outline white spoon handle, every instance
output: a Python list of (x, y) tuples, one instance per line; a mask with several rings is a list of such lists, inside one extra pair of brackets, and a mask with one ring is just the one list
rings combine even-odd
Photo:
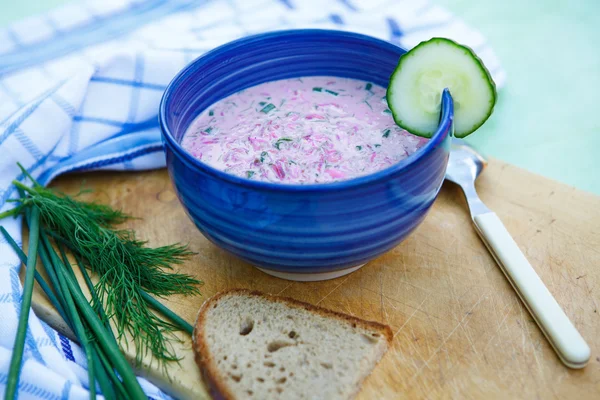
[(474, 216), (474, 222), (480, 235), (513, 287), (520, 297), (564, 364), (571, 368), (584, 368), (590, 357), (590, 348), (551, 294), (521, 251), (501, 221), (494, 212)]

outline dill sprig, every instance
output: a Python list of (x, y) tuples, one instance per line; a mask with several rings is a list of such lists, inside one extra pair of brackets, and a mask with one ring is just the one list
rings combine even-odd
[[(136, 239), (133, 230), (114, 228), (119, 224), (126, 221), (131, 217), (106, 205), (82, 201), (51, 189), (44, 188), (29, 176), (34, 184), (31, 188), (17, 181), (12, 183), (28, 195), (15, 201), (19, 203), (13, 210), (0, 214), (0, 218), (33, 209), (39, 212), (41, 225), (44, 231), (58, 243), (66, 246), (99, 278), (94, 287), (96, 294), (91, 303), (100, 302), (104, 304), (93, 304), (95, 309), (103, 308), (105, 324), (109, 319), (115, 324), (118, 340), (126, 336), (134, 342), (137, 364), (149, 353), (160, 362), (178, 360), (169, 340), (179, 340), (173, 334), (180, 326), (160, 317), (149, 308), (156, 308), (149, 295), (161, 297), (177, 294), (190, 295), (199, 294), (198, 287), (202, 282), (188, 275), (172, 272), (172, 265), (179, 264), (192, 254), (185, 245), (175, 244), (152, 248), (146, 246), (147, 242)], [(127, 346), (128, 341), (121, 341)]]

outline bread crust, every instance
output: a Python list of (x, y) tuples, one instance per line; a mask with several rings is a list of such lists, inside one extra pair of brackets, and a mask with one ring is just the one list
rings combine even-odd
[(192, 337), (195, 360), (200, 370), (202, 379), (206, 383), (207, 388), (213, 399), (234, 400), (234, 395), (229, 390), (226, 385), (220, 378), (216, 365), (203, 336), (203, 328), (205, 323), (207, 311), (211, 306), (217, 303), (222, 298), (227, 296), (238, 295), (253, 297), (259, 297), (270, 301), (284, 304), (290, 307), (303, 309), (315, 314), (325, 317), (337, 319), (349, 323), (354, 327), (359, 326), (364, 329), (375, 330), (384, 336), (389, 346), (393, 339), (393, 334), (389, 326), (373, 321), (364, 320), (345, 314), (337, 312), (294, 299), (286, 297), (272, 295), (257, 291), (246, 289), (227, 289), (216, 294), (204, 302), (198, 313)]

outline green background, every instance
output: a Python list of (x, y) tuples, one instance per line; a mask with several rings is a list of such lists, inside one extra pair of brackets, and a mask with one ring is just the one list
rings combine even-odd
[[(507, 85), (501, 89), (494, 114), (480, 130), (468, 139), (484, 153), (584, 190), (600, 194), (600, 171), (597, 154), (600, 144), (600, 0), (432, 0), (447, 8), (483, 33), (495, 50), (507, 73)], [(0, 27), (23, 17), (48, 10), (70, 0), (0, 0)]]

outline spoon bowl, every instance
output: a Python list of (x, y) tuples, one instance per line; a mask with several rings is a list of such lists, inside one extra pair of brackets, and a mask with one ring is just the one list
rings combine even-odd
[(492, 213), (479, 198), (475, 190), (474, 182), (487, 165), (487, 160), (463, 140), (455, 138), (452, 138), (450, 155), (446, 172), (445, 178), (450, 181), (460, 186), (463, 190), (473, 219), (479, 214)]
[(451, 144), (451, 152), (449, 158), (448, 167), (446, 173), (446, 179), (460, 185), (464, 182), (474, 181), (488, 164), (487, 160), (482, 155), (477, 152), (462, 139), (453, 138)]

